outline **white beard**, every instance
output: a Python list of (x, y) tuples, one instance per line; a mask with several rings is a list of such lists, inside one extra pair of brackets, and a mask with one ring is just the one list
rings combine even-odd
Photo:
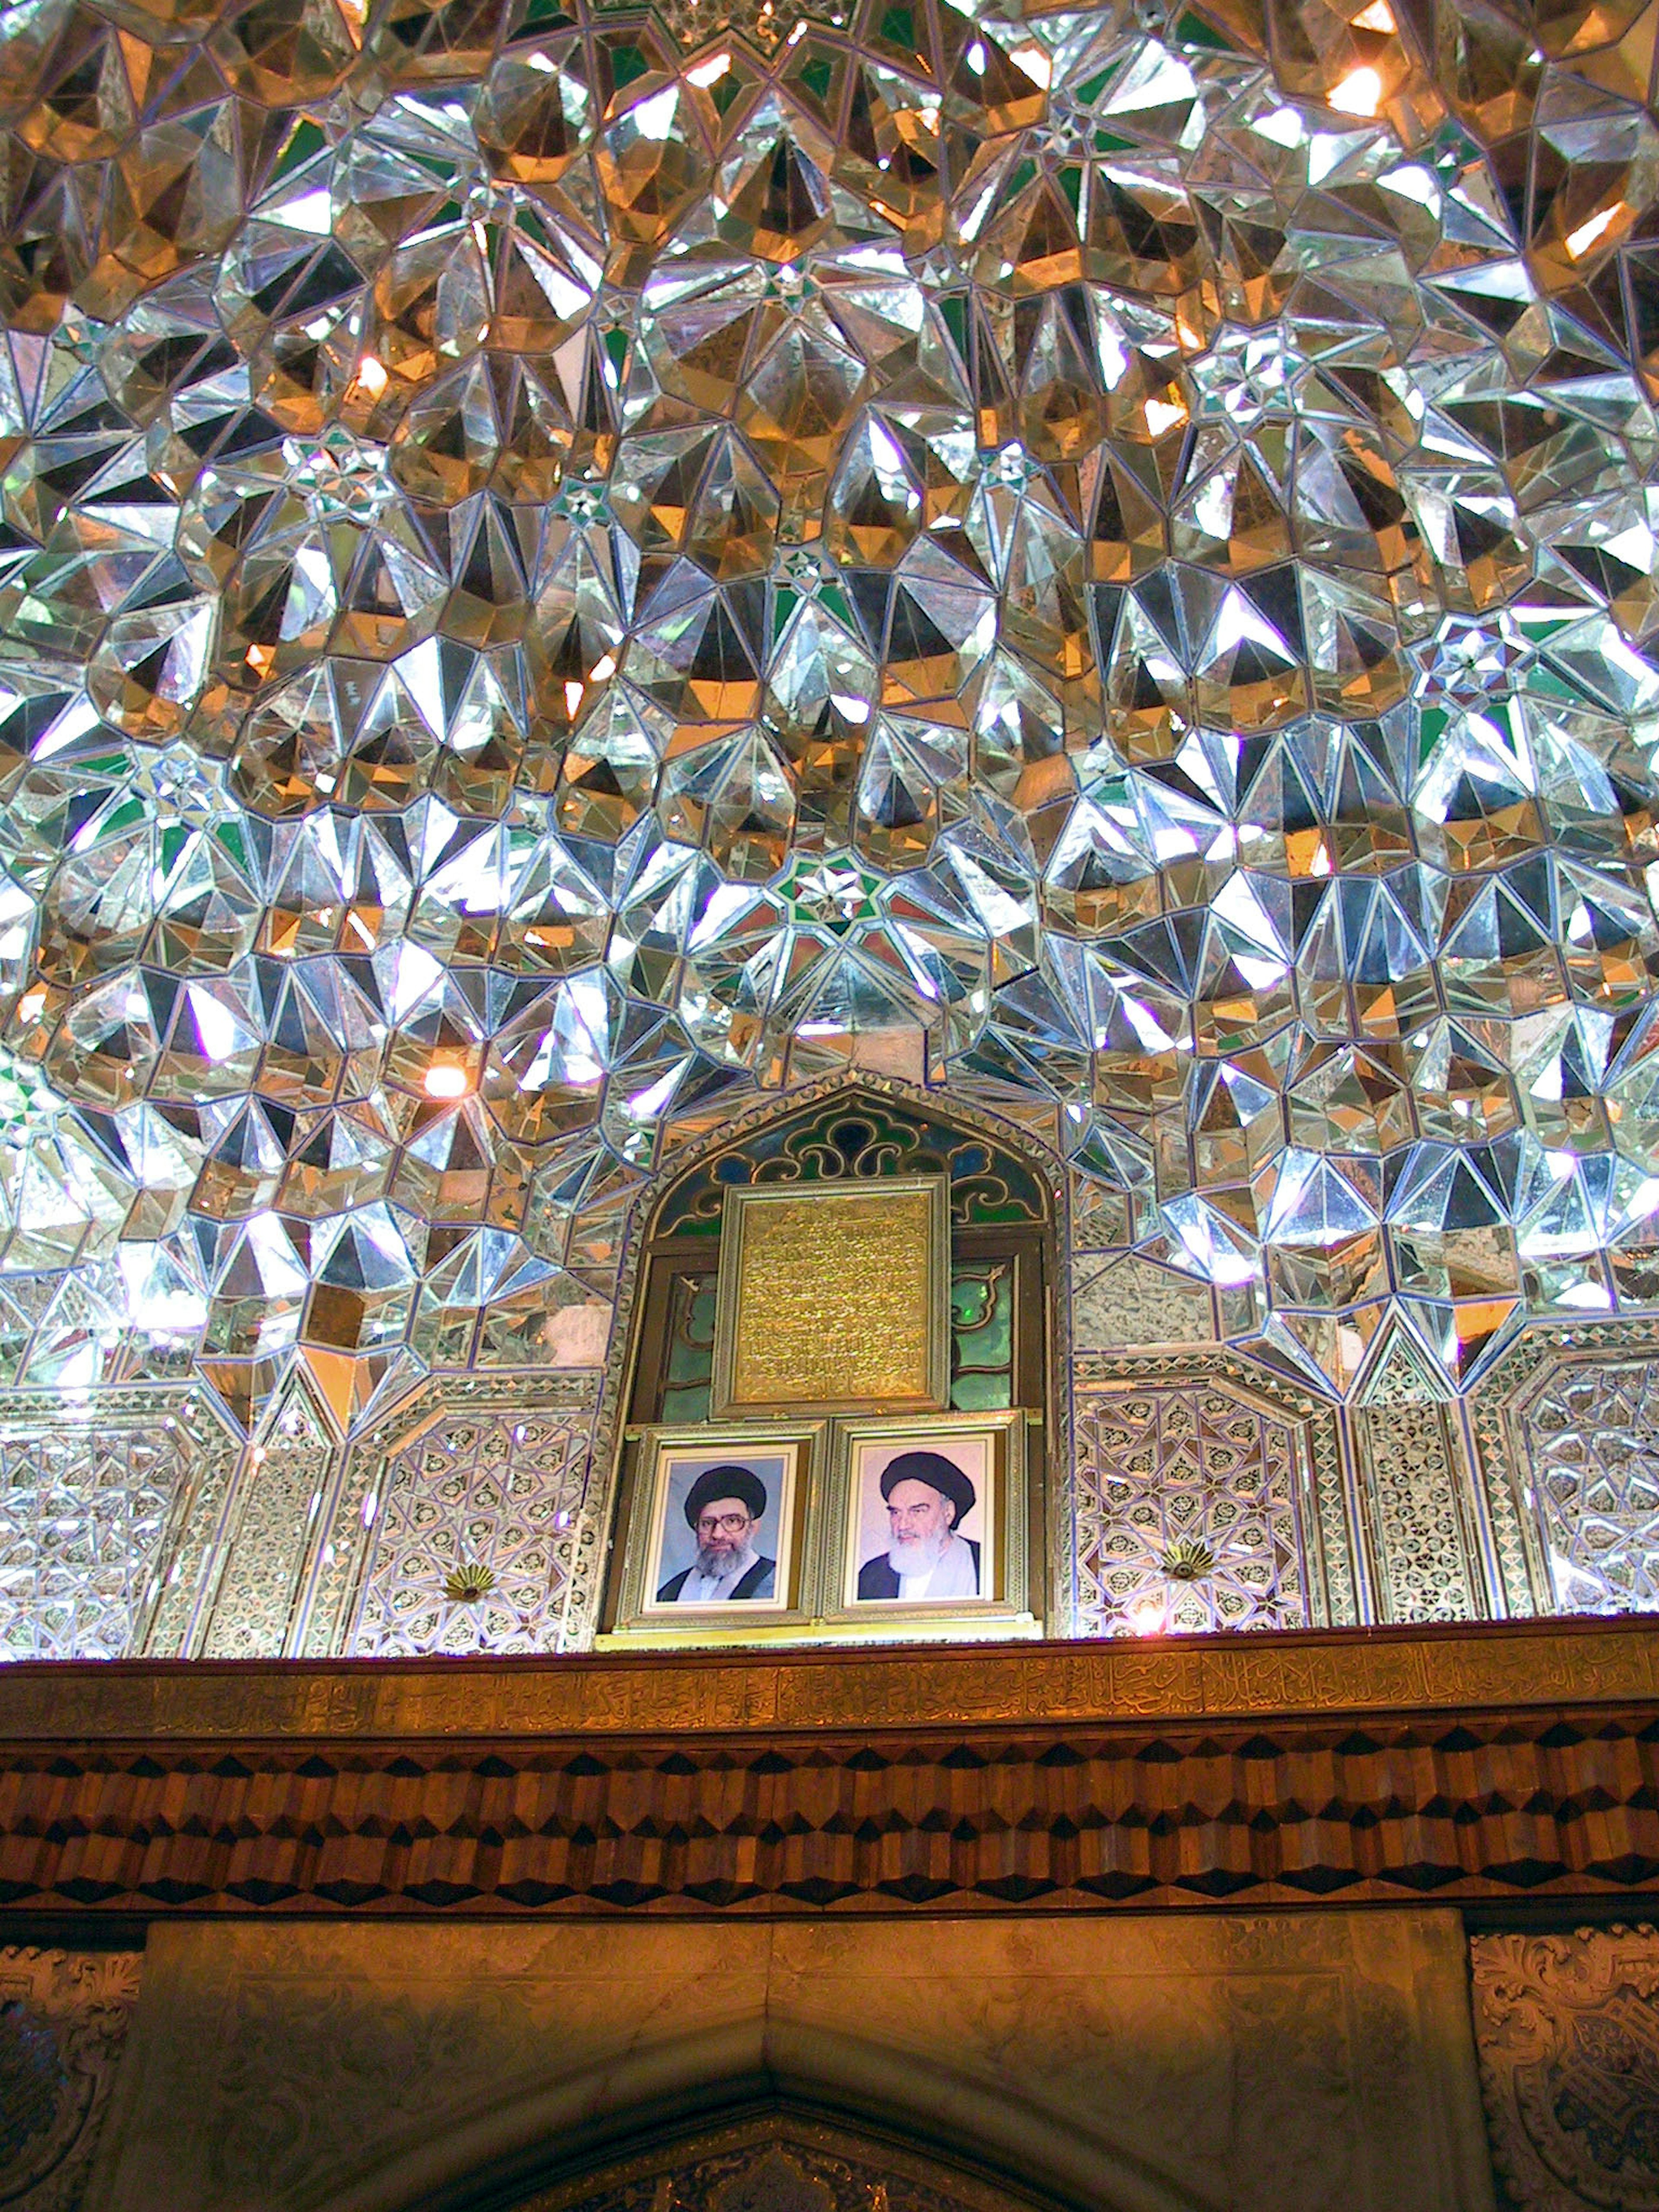
[(903, 1578), (927, 1575), (936, 1565), (952, 1537), (948, 1531), (944, 1536), (902, 1540), (895, 1539), (889, 1547), (888, 1559), (895, 1572)]
[(925, 1595), (931, 1601), (976, 1597), (980, 1595), (978, 1570), (968, 1542), (951, 1531), (942, 1538), (890, 1546), (888, 1562), (902, 1579), (931, 1575), (933, 1578)]

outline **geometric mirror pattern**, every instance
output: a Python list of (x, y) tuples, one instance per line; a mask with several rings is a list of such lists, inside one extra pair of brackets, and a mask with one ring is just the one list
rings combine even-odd
[(532, 1413), (528, 1417), (463, 1411), (439, 1421), (386, 1459), (362, 1599), (345, 1648), (354, 1656), (544, 1650), (557, 1642), (566, 1580), (560, 1557), (560, 1535), (571, 1528), (581, 1504), (587, 1445), (586, 1423)]
[(1087, 1396), (1077, 1413), (1079, 1612), (1093, 1632), (1140, 1634), (1250, 1628), (1296, 1629), (1311, 1625), (1302, 1566), (1308, 1550), (1301, 1524), (1303, 1482), (1296, 1425), (1213, 1385)]
[(602, 12), (543, 1), (24, 1), (4, 15), (0, 205), (0, 1342), (9, 1370), (41, 1387), (196, 1376), (247, 1429), (300, 1363), (344, 1427), (434, 1365), (526, 1364), (611, 1294), (627, 1200), (667, 1148), (744, 1092), (821, 1073), (867, 1032), (916, 1031), (946, 1088), (1049, 1107), (1083, 1186), (1111, 1194), (1127, 1241), (1226, 1294), (1230, 1333), (1340, 1393), (1391, 1320), (1461, 1386), (1530, 1314), (1585, 1317), (1659, 1293), (1659, 159), (1650, 23), (1632, 0), (1273, 0), (1047, 9), (868, 0), (813, 21), (770, 0)]
[[(1090, 8), (949, 0), (666, 0), (659, 10), (520, 0), (21, 0), (0, 32), (0, 1381), (76, 1402), (135, 1387), (185, 1394), (246, 1449), (234, 1512), (259, 1642), (289, 1634), (305, 1560), (264, 1554), (250, 1490), (284, 1406), (315, 1407), (330, 1451), (446, 1375), (593, 1367), (603, 1355), (633, 1201), (686, 1145), (855, 1057), (910, 1071), (1059, 1145), (1079, 1243), (1110, 1284), (1181, 1285), (1165, 1305), (1321, 1400), (1359, 1399), (1396, 1354), (1448, 1406), (1496, 1373), (1527, 1322), (1614, 1326), (1659, 1306), (1659, 160), (1653, 18), (1633, 0), (1138, 0)], [(1090, 1447), (1124, 1474), (1087, 1569), (1104, 1605), (1285, 1625), (1320, 1608), (1288, 1473), (1226, 1501), (1231, 1429), (1191, 1454), (1165, 1419), (1208, 1420), (1201, 1387)], [(483, 1624), (539, 1645), (565, 1601), (544, 1518), (580, 1510), (577, 1442), (544, 1498), (465, 1459), (390, 1494), (356, 1632), (384, 1648), (467, 1648)], [(1540, 1438), (1530, 1523), (1564, 1604), (1650, 1601), (1653, 1499), (1644, 1401)], [(12, 1582), (30, 1577), (58, 1462), (14, 1480)], [(167, 1486), (145, 1473), (126, 1508), (155, 1541)], [(284, 1478), (319, 1528), (337, 1509), (297, 1461)]]
[(188, 1477), (188, 1442), (176, 1425), (103, 1423), (93, 1431), (38, 1417), (0, 1424), (0, 1656), (28, 1659), (125, 1656), (141, 1637), (156, 1594), (155, 1585), (168, 1522)]
[(1524, 1425), (1530, 1440), (1529, 1487), (1546, 1571), (1557, 1609), (1576, 1613), (1659, 1610), (1659, 1388), (1651, 1360), (1565, 1368), (1528, 1402)]

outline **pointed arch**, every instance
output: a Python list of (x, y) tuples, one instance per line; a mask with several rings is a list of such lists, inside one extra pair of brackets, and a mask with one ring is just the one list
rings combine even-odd
[[(711, 2212), (879, 2212), (884, 2185), (889, 2212), (1202, 2212), (1157, 2156), (1145, 2157), (1122, 2140), (1091, 2098), (1085, 2110), (1066, 2094), (1027, 2098), (945, 2051), (931, 2057), (823, 2024), (791, 2006), (774, 2005), (768, 2013), (660, 2042), (649, 2039), (553, 2075), (364, 2168), (316, 2200), (316, 2212), (641, 2212), (690, 2203)], [(740, 2186), (775, 2146), (789, 2156), (807, 2185), (794, 2203)], [(853, 2187), (833, 2188), (836, 2162)], [(680, 2176), (692, 2182), (692, 2194), (673, 2187)], [(812, 2185), (832, 2183), (815, 2202)]]
[(592, 1478), (576, 1553), (568, 1638), (573, 1643), (586, 1642), (599, 1625), (617, 1529), (627, 1428), (644, 1418), (635, 1400), (643, 1330), (652, 1314), (653, 1232), (677, 1192), (730, 1157), (843, 1105), (850, 1113), (886, 1107), (956, 1139), (977, 1138), (1017, 1166), (1039, 1200), (1041, 1218), (1035, 1223), (1042, 1260), (1036, 1326), (1040, 1337), (1030, 1411), (1038, 1418), (1042, 1444), (1045, 1571), (1051, 1632), (1066, 1633), (1073, 1612), (1073, 1559), (1070, 1466), (1069, 1344), (1066, 1299), (1054, 1295), (1059, 1271), (1069, 1248), (1068, 1180), (1060, 1154), (1026, 1127), (955, 1094), (948, 1097), (893, 1077), (856, 1069), (833, 1073), (780, 1097), (765, 1099), (681, 1148), (637, 1196), (630, 1210), (619, 1278), (617, 1306), (594, 1437)]

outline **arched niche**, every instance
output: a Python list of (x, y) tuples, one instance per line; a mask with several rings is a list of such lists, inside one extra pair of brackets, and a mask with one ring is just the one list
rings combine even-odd
[(1012, 1133), (888, 1083), (847, 1085), (746, 1123), (730, 1142), (708, 1145), (657, 1193), (638, 1231), (625, 1363), (610, 1394), (620, 1442), (611, 1496), (609, 1568), (599, 1623), (603, 1632), (616, 1617), (621, 1532), (627, 1528), (636, 1465), (631, 1441), (652, 1427), (694, 1427), (709, 1418), (724, 1195), (731, 1187), (801, 1187), (942, 1175), (949, 1187), (951, 1291), (950, 1410), (959, 1413), (1024, 1411), (1033, 1601), (1040, 1616), (1051, 1600), (1050, 1478), (1060, 1398), (1055, 1390), (1056, 1162)]
[(509, 2212), (1040, 2212), (1043, 2201), (1006, 2180), (922, 2151), (888, 2136), (781, 2106), (726, 2124), (663, 2140), (546, 2187), (526, 2198), (514, 2197)]

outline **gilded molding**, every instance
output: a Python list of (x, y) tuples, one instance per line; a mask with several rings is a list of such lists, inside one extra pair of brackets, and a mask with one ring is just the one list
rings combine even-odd
[(1659, 1639), (1651, 1620), (1628, 1620), (1024, 1644), (1011, 1650), (922, 1648), (853, 1654), (816, 1651), (509, 1660), (328, 1662), (251, 1668), (200, 1661), (186, 1670), (121, 1662), (0, 1668), (0, 1744), (308, 1739), (376, 1741), (712, 1732), (748, 1728), (895, 1732), (931, 1727), (1391, 1713), (1643, 1704), (1659, 1697)]
[[(586, 1667), (580, 1730), (490, 1686), (478, 1662), (457, 1662), (397, 1738), (372, 1737), (366, 1686), (341, 1677), (315, 1685), (309, 1738), (146, 1739), (134, 1745), (42, 1741), (0, 1752), (0, 1911), (133, 1915), (710, 1914), (1025, 1908), (1047, 1912), (1218, 1905), (1631, 1897), (1659, 1890), (1659, 1757), (1653, 1698), (1522, 1707), (1459, 1697), (1453, 1709), (1296, 1713), (1247, 1702), (1267, 1686), (1233, 1680), (1231, 1713), (1172, 1720), (1158, 1677), (1115, 1680), (1124, 1702), (1110, 1721), (1033, 1718), (1032, 1697), (1098, 1688), (975, 1653), (962, 1674), (980, 1692), (946, 1712), (950, 1654), (915, 1668), (931, 1721), (906, 1720), (888, 1667), (889, 1708), (873, 1719), (875, 1669), (769, 1670), (714, 1662), (686, 1677), (662, 1662), (621, 1673)], [(471, 1693), (467, 1724), (444, 1692)]]

